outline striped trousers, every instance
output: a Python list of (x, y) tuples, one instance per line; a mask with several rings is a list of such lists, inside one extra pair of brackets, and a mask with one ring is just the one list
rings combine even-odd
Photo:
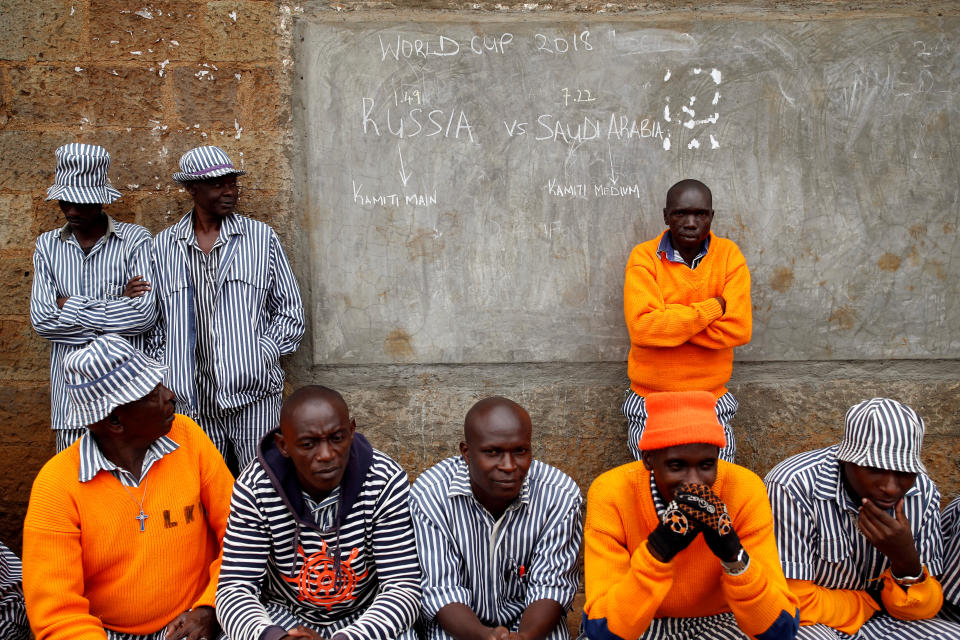
[[(625, 400), (622, 406), (622, 412), (627, 420), (628, 426), (627, 444), (635, 460), (640, 460), (639, 440), (644, 430), (647, 417), (644, 398), (636, 394), (632, 389), (627, 389), (625, 396)], [(731, 423), (739, 405), (732, 393), (728, 392), (717, 399), (716, 411), (719, 422), (723, 427), (726, 438), (726, 446), (721, 449), (719, 457), (728, 462), (735, 462), (736, 442)]]
[[(348, 620), (332, 622), (324, 628), (300, 619), (282, 605), (272, 602), (265, 604), (266, 613), (272, 624), (280, 626), (288, 630), (301, 625), (317, 632), (324, 638), (330, 638), (339, 630), (352, 623), (359, 616), (355, 616)], [(420, 640), (414, 628), (410, 628), (396, 638), (395, 640)]]
[[(252, 460), (257, 456), (258, 445), (266, 433), (278, 426), (282, 398), (280, 393), (263, 398), (238, 408), (200, 414), (197, 421), (228, 463), (235, 476)], [(232, 460), (236, 460), (236, 468), (232, 467)]]
[[(638, 640), (750, 640), (749, 636), (740, 629), (732, 613), (724, 613), (711, 616), (684, 618), (654, 618), (646, 631), (640, 635)], [(592, 640), (582, 633), (576, 640)]]
[(903, 621), (886, 614), (878, 614), (866, 622), (855, 635), (849, 635), (822, 624), (800, 627), (796, 640), (953, 640), (960, 639), (960, 624), (937, 618), (912, 621)]

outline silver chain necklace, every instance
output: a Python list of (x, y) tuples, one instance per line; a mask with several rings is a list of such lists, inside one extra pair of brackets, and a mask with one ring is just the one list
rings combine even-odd
[(145, 521), (149, 516), (143, 512), (143, 505), (146, 495), (149, 478), (148, 476), (144, 481), (144, 485), (142, 497), (138, 502), (126, 485), (121, 482), (121, 485), (132, 500), (138, 504), (139, 510), (139, 514), (135, 518), (140, 522), (140, 531), (141, 533), (145, 531)]

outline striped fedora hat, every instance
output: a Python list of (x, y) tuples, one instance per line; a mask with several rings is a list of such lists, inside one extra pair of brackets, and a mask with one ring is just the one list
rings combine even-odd
[(55, 182), (47, 191), (47, 200), (60, 200), (81, 204), (109, 204), (121, 197), (121, 193), (111, 186), (107, 175), (111, 162), (109, 153), (102, 146), (78, 143), (71, 143), (59, 147), (55, 153), (57, 160)]
[(68, 355), (64, 361), (66, 394), (68, 399), (67, 423), (70, 427), (79, 428), (93, 424), (108, 416), (116, 407), (138, 400), (149, 394), (162, 380), (167, 369), (135, 348), (124, 338), (111, 334), (106, 334), (98, 337), (83, 348)]
[(915, 411), (895, 400), (884, 398), (875, 398), (856, 404), (846, 412), (844, 436), (836, 455), (839, 460), (881, 469), (911, 473), (927, 473), (920, 459), (920, 454), (924, 432), (924, 423)]
[(187, 151), (180, 159), (179, 164), (180, 172), (174, 174), (173, 179), (177, 182), (183, 184), (228, 175), (245, 175), (245, 171), (236, 169), (229, 157), (221, 148), (214, 146), (202, 146)]

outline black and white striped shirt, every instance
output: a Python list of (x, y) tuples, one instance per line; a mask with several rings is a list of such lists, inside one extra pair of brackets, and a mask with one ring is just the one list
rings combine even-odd
[[(278, 238), (272, 228), (266, 224), (232, 213), (221, 224), (220, 237), (224, 239), (217, 266), (216, 305), (211, 323), (217, 337), (216, 362), (216, 402), (220, 409), (234, 409), (283, 391), (284, 373), (279, 363), (280, 356), (296, 351), (304, 331), (304, 313), (298, 286)], [(164, 383), (176, 394), (177, 411), (196, 418), (200, 410), (195, 378), (196, 365), (197, 323), (195, 303), (196, 288), (188, 264), (189, 242), (195, 237), (191, 211), (177, 223), (161, 232), (154, 240), (152, 253), (159, 313), (156, 328), (150, 333), (147, 353), (170, 367)]]
[[(375, 449), (371, 463), (345, 521), (339, 527), (321, 531), (311, 515), (297, 516), (276, 486), (266, 468), (264, 452), (241, 473), (235, 485), (223, 548), (223, 556), (216, 601), (218, 618), (230, 640), (272, 640), (286, 634), (267, 610), (279, 608), (284, 619), (293, 618), (321, 632), (322, 637), (345, 636), (351, 640), (391, 640), (407, 633), (417, 618), (420, 601), (420, 571), (407, 501), (409, 492), (408, 476), (398, 463)], [(279, 483), (284, 487), (294, 487), (299, 500), (299, 485), (288, 475)]]
[(956, 622), (960, 622), (960, 497), (949, 504), (942, 514), (942, 528), (944, 543), (944, 556), (943, 569), (939, 578), (941, 582), (945, 601), (943, 615)]
[[(68, 226), (44, 233), (37, 238), (33, 259), (34, 271), (30, 307), (31, 323), (39, 335), (51, 342), (50, 380), (51, 412), (52, 429), (67, 429), (68, 400), (66, 396), (63, 363), (66, 356), (84, 346), (97, 336), (106, 333), (114, 333), (126, 337), (134, 347), (142, 349), (144, 345), (144, 333), (153, 327), (157, 313), (154, 289), (135, 299), (122, 296), (128, 279), (139, 274), (148, 282), (153, 282), (150, 254), (150, 233), (142, 226), (114, 221), (108, 216), (107, 231), (88, 253), (84, 253)], [(57, 297), (69, 297), (62, 309), (57, 306)]]
[(578, 586), (577, 561), (583, 533), (582, 495), (574, 481), (561, 471), (536, 460), (532, 462), (518, 497), (497, 522), (474, 497), (470, 484), (468, 467), (461, 456), (442, 461), (419, 476), (411, 489), (410, 502), (423, 576), (423, 615), (432, 621), (441, 608), (452, 603), (461, 603), (471, 608), (484, 624), (516, 629), (520, 616), (529, 604), (541, 599), (551, 599), (568, 609)]
[[(785, 577), (798, 580), (813, 581), (816, 585), (830, 589), (866, 590), (890, 564), (888, 559), (867, 540), (857, 527), (859, 505), (855, 504), (843, 487), (841, 479), (841, 462), (836, 458), (837, 446), (800, 453), (785, 460), (772, 469), (765, 478), (772, 509), (776, 539)], [(940, 492), (927, 474), (918, 474), (914, 484), (903, 497), (904, 512), (911, 525), (918, 554), (921, 562), (931, 574), (939, 574), (942, 568), (943, 548), (940, 527)]]

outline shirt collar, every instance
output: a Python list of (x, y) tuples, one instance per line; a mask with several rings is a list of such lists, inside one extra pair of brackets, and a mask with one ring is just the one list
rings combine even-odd
[[(667, 260), (677, 263), (686, 264), (679, 252), (674, 249), (670, 236), (669, 228), (663, 234), (657, 249), (657, 254), (663, 254)], [(704, 241), (697, 256), (692, 261), (691, 267), (695, 267), (699, 262), (707, 253), (709, 249), (710, 239), (709, 235)]]
[[(456, 467), (447, 492), (448, 498), (467, 497), (475, 499), (470, 483), (469, 474), (469, 470), (462, 456), (457, 458), (456, 463)], [(518, 496), (511, 505), (528, 505), (530, 501), (530, 476), (529, 470), (522, 484), (520, 492)]]
[(661, 517), (666, 508), (666, 503), (657, 486), (653, 472), (650, 472), (650, 489), (652, 498), (657, 515)]
[[(184, 240), (189, 240), (195, 237), (195, 233), (193, 227), (193, 217), (194, 211), (192, 208), (175, 226), (175, 234), (177, 238)], [(238, 219), (236, 213), (232, 213), (222, 219), (220, 237), (238, 235), (243, 235), (243, 229)]]
[(79, 482), (89, 482), (101, 471), (105, 471), (114, 475), (119, 479), (118, 475), (128, 475), (136, 482), (140, 482), (154, 463), (164, 456), (176, 450), (180, 446), (168, 436), (163, 436), (154, 441), (149, 447), (145, 455), (141, 474), (141, 478), (136, 478), (128, 471), (119, 467), (105, 457), (89, 430), (86, 430), (79, 440), (80, 463), (79, 468)]
[[(122, 233), (119, 233), (113, 219), (108, 215), (104, 214), (107, 219), (107, 229), (102, 237), (105, 239), (111, 235), (115, 235), (122, 240)], [(62, 241), (66, 242), (74, 235), (70, 227), (69, 222), (59, 229), (59, 236)]]
[[(858, 509), (859, 505), (855, 504), (843, 486), (841, 478), (842, 469), (841, 461), (835, 456), (839, 446), (835, 445), (828, 448), (826, 457), (821, 461), (819, 470), (817, 474), (813, 491), (814, 497), (819, 500), (835, 502), (841, 509)], [(920, 495), (916, 480), (905, 494), (904, 498)]]

